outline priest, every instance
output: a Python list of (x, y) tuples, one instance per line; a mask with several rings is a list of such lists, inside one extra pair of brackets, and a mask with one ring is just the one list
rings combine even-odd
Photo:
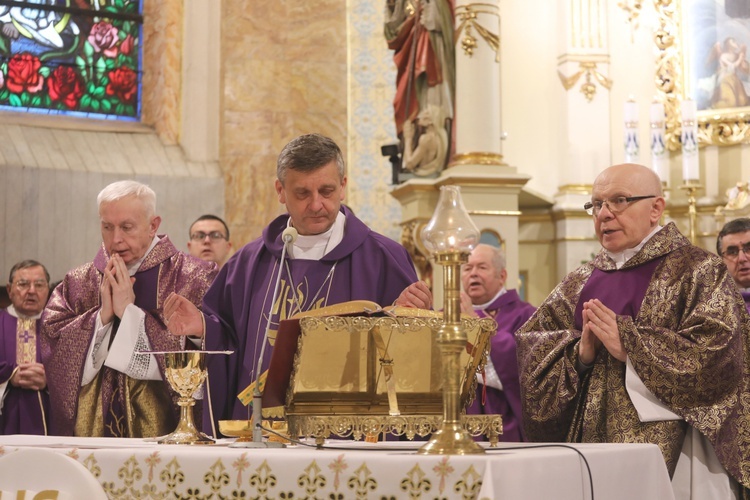
[(17, 434), (29, 434), (46, 435), (48, 431), (47, 424), (49, 413), (49, 397), (47, 391), (47, 380), (39, 348), (40, 317), (49, 296), (49, 273), (42, 264), (34, 260), (24, 260), (11, 267), (7, 290), (11, 303), (6, 310), (0, 311), (0, 435)]
[(660, 446), (678, 498), (734, 498), (750, 485), (750, 349), (747, 344), (750, 319), (734, 281), (719, 257), (691, 244), (671, 222), (663, 227), (659, 224), (665, 205), (659, 177), (651, 170), (641, 165), (625, 164), (607, 168), (594, 181), (591, 201), (583, 206), (592, 215), (595, 231), (603, 248), (593, 260), (567, 275), (517, 334), (525, 432), (531, 441), (560, 442), (649, 442)]
[(507, 277), (505, 257), (500, 249), (486, 244), (479, 244), (473, 249), (467, 263), (462, 266), (461, 278), (463, 287), (461, 294), (461, 305), (462, 313), (477, 317), (492, 317), (497, 323), (497, 330), (490, 340), (490, 351), (483, 373), (477, 375), (478, 383), (474, 401), (467, 410), (467, 414), (491, 414), (502, 415), (503, 432), (501, 436), (502, 441), (511, 442), (524, 441), (515, 333), (533, 314), (535, 310), (534, 306), (522, 300), (515, 289), (506, 289), (505, 285)]
[(156, 195), (149, 186), (130, 180), (111, 183), (101, 191), (97, 198), (103, 243), (93, 261), (70, 271), (55, 290), (43, 315), (42, 341), (43, 361), (48, 372), (51, 402), (54, 411), (50, 431), (57, 435), (120, 437), (150, 437), (164, 435), (174, 430), (178, 420), (177, 394), (170, 388), (164, 377), (164, 357), (143, 352), (181, 350), (186, 346), (166, 330), (163, 313), (164, 302), (172, 292), (179, 293), (198, 306), (217, 271), (216, 265), (179, 252), (167, 236), (157, 234), (162, 218), (156, 214)]
[[(424, 282), (418, 282), (413, 264), (407, 252), (401, 245), (371, 230), (342, 203), (347, 179), (341, 150), (331, 139), (317, 134), (307, 134), (296, 138), (284, 147), (278, 159), (275, 186), (279, 202), (285, 205), (288, 213), (277, 218), (264, 229), (262, 236), (239, 250), (224, 266), (204, 299), (202, 316), (197, 309), (178, 295), (172, 296), (164, 308), (170, 330), (177, 335), (205, 336), (206, 350), (233, 350), (226, 360), (218, 355), (209, 360), (210, 411), (204, 411), (204, 431), (215, 432), (217, 420), (249, 418), (248, 408), (235, 397), (268, 368), (278, 323), (297, 313), (352, 300), (370, 300), (384, 306), (394, 304), (426, 308), (431, 308), (431, 293)], [(288, 246), (287, 255), (282, 262), (282, 233), (291, 227), (300, 235)], [(270, 315), (269, 343), (260, 366), (256, 366), (261, 352)], [(279, 273), (281, 278), (277, 300), (273, 304), (274, 289)], [(211, 412), (215, 421), (206, 420)]]
[(742, 217), (727, 222), (722, 228), (717, 237), (717, 254), (723, 258), (729, 272), (739, 288), (748, 310), (750, 312), (750, 218)]

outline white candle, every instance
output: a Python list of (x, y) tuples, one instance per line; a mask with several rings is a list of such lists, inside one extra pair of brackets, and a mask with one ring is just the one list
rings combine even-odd
[(625, 103), (624, 110), (624, 139), (625, 163), (639, 163), (639, 158), (638, 122), (638, 109), (637, 104), (631, 95)]
[(652, 167), (663, 183), (668, 184), (669, 178), (669, 159), (666, 151), (665, 142), (665, 111), (664, 104), (658, 100), (654, 100), (651, 105), (650, 110), (650, 140)]
[(692, 99), (687, 99), (682, 102), (681, 110), (682, 120), (682, 131), (681, 135), (683, 167), (683, 178), (684, 182), (700, 180), (697, 135), (697, 111), (696, 104)]

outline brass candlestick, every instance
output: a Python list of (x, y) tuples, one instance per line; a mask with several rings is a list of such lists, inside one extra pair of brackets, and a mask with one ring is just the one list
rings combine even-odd
[(689, 180), (685, 180), (683, 185), (679, 188), (685, 190), (688, 198), (688, 222), (689, 226), (688, 230), (689, 234), (688, 237), (691, 243), (695, 245), (697, 244), (697, 214), (695, 193), (703, 186), (697, 181)]
[(460, 390), (462, 371), (460, 360), (461, 352), (466, 348), (467, 336), (461, 325), (460, 290), (460, 265), (468, 261), (469, 252), (479, 242), (479, 232), (465, 209), (458, 186), (441, 186), (440, 196), (434, 214), (422, 232), (422, 236), (425, 246), (443, 268), (444, 302), (444, 323), (437, 332), (437, 343), (441, 352), (443, 392), (443, 419), (442, 428), (433, 434), (430, 440), (418, 450), (418, 454), (484, 454), (484, 449), (474, 441), (460, 423)]
[(460, 396), (462, 367), (460, 361), (461, 352), (466, 349), (467, 337), (461, 326), (460, 291), (460, 266), (468, 260), (469, 253), (457, 250), (435, 253), (435, 261), (443, 267), (444, 293), (444, 324), (438, 331), (437, 342), (441, 352), (443, 392), (443, 421), (442, 428), (433, 434), (432, 438), (418, 450), (418, 454), (478, 454), (485, 453), (484, 449), (475, 442), (460, 422)]

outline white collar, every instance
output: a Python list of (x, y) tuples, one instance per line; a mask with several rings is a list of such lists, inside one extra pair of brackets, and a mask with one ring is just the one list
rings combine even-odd
[[(313, 260), (319, 260), (333, 249), (343, 240), (346, 217), (342, 212), (339, 212), (332, 226), (326, 231), (322, 233), (314, 235), (299, 235), (293, 245), (289, 250), (288, 256), (292, 259)], [(287, 227), (291, 227), (291, 216), (287, 222)]]
[(10, 304), (6, 309), (7, 312), (12, 316), (16, 318), (23, 319), (27, 319), (38, 320), (41, 316), (42, 312), (39, 313), (33, 316), (27, 316), (23, 315), (16, 310), (12, 304)]
[(477, 305), (473, 305), (473, 309), (476, 310), (484, 310), (501, 296), (507, 292), (506, 288), (505, 287), (501, 287), (501, 288), (498, 292), (492, 299), (487, 302), (483, 304)]
[(609, 256), (615, 263), (617, 269), (620, 269), (626, 262), (640, 251), (647, 241), (648, 241), (659, 231), (664, 227), (660, 225), (657, 225), (636, 247), (622, 251), (617, 253), (606, 251)]

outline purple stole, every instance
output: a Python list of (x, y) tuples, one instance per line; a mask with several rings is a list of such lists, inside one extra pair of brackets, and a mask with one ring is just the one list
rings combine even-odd
[(741, 291), (741, 294), (745, 303), (746, 308), (749, 313), (750, 313), (750, 291)]
[[(15, 387), (8, 383), (7, 392), (0, 416), (0, 435), (19, 434), (28, 434), (45, 435), (45, 429), (44, 421), (49, 413), (49, 397), (46, 390), (37, 391)], [(4, 311), (0, 311), (0, 380), (8, 380), (17, 365), (18, 356), (17, 331), (17, 324), (19, 320)], [(36, 357), (35, 361), (40, 362), (39, 335), (41, 328), (40, 320), (36, 320)]]
[(631, 316), (634, 320), (637, 316), (654, 272), (664, 257), (660, 257), (638, 266), (616, 270), (606, 271), (595, 268), (583, 288), (575, 312), (575, 329), (582, 330), (583, 325), (582, 316), (583, 304), (587, 301), (596, 298), (618, 315)]
[[(126, 402), (123, 390), (126, 384), (126, 375), (103, 365), (102, 370), (102, 413), (104, 417), (104, 437), (125, 437), (129, 435), (128, 430), (123, 428), (123, 423), (128, 421), (126, 417)], [(146, 312), (157, 308), (157, 289), (160, 266), (155, 266), (148, 270), (135, 273), (136, 280), (133, 284), (133, 289), (135, 296), (135, 305)], [(121, 321), (116, 316), (113, 321), (112, 334), (112, 340)]]

